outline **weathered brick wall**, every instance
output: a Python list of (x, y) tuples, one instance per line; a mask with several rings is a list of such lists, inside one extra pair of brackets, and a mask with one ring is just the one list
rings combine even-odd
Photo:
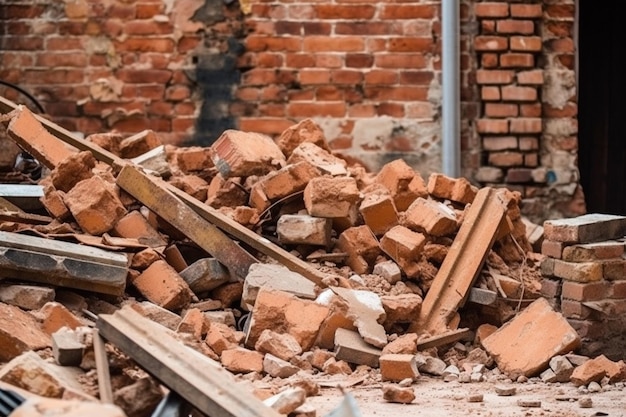
[[(187, 0), (149, 0), (100, 2), (95, 0), (39, 1), (7, 0), (0, 7), (0, 77), (28, 89), (40, 100), (54, 120), (67, 128), (87, 134), (115, 130), (128, 134), (149, 128), (159, 132), (166, 143), (208, 145), (229, 127), (275, 135), (299, 120), (312, 117), (323, 129), (334, 151), (353, 157), (373, 170), (400, 156), (424, 174), (441, 170), (441, 1), (410, 1), (372, 0), (324, 2), (312, 0), (217, 1)], [(465, 0), (461, 1), (461, 138), (463, 175), (482, 185), (504, 185), (521, 192), (525, 199), (522, 208), (534, 221), (585, 212), (576, 164), (577, 144), (573, 31), (574, 23), (574, 0), (481, 1)], [(15, 99), (16, 94), (0, 87), (0, 93)]]

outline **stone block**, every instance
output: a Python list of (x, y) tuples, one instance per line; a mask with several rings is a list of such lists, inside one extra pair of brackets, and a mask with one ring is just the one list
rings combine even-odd
[(356, 205), (360, 199), (360, 194), (356, 180), (352, 177), (315, 177), (305, 187), (303, 197), (306, 209), (309, 215), (317, 217), (330, 218), (339, 218), (349, 216), (351, 207)]
[(279, 169), (284, 166), (286, 162), (285, 157), (280, 149), (270, 137), (259, 133), (250, 132), (228, 129), (211, 145), (211, 158), (215, 166), (224, 178), (235, 177), (247, 177), (253, 175), (264, 175), (272, 171)]
[(521, 375), (529, 377), (536, 375), (545, 369), (552, 357), (572, 351), (580, 346), (581, 340), (576, 332), (561, 314), (554, 311), (545, 299), (539, 298), (528, 306), (518, 315), (505, 324), (495, 332), (483, 340), (483, 346), (494, 359), (498, 365), (499, 369), (514, 379)]
[(278, 219), (276, 229), (280, 244), (302, 244), (329, 247), (331, 241), (332, 231), (332, 219), (315, 217), (304, 214), (284, 214)]
[(352, 270), (358, 274), (368, 273), (371, 272), (377, 257), (382, 253), (378, 242), (368, 227), (364, 225), (348, 228), (340, 234), (336, 247), (341, 251), (348, 253), (347, 264)]
[(437, 236), (444, 236), (452, 234), (457, 230), (457, 217), (454, 211), (444, 204), (430, 199), (425, 199), (420, 197), (415, 200), (407, 209), (403, 220), (401, 224), (413, 230), (424, 232), (430, 235)]
[(555, 376), (555, 380), (558, 382), (566, 382), (570, 381), (571, 374), (573, 373), (574, 367), (568, 359), (565, 356), (559, 355), (552, 358), (549, 363), (550, 369), (554, 372)]
[(234, 373), (263, 372), (263, 354), (258, 352), (241, 347), (231, 349), (223, 350), (221, 357), (221, 363), (226, 369)]
[(230, 280), (231, 276), (227, 268), (214, 258), (201, 258), (190, 265), (180, 272), (180, 276), (188, 285), (191, 290), (196, 294), (201, 294), (214, 289)]
[(417, 366), (416, 359), (414, 354), (382, 354), (379, 358), (379, 364), (382, 380), (387, 381), (399, 382), (407, 378), (413, 380), (420, 375)]
[(572, 218), (549, 220), (545, 221), (543, 226), (546, 239), (567, 243), (589, 243), (621, 238), (626, 235), (626, 216), (592, 213)]
[(381, 350), (365, 342), (358, 332), (340, 328), (337, 328), (335, 336), (335, 357), (339, 360), (344, 360), (350, 363), (369, 366), (376, 369), (379, 365), (379, 359), (382, 353)]
[(624, 242), (616, 241), (603, 241), (605, 242), (600, 242), (585, 244), (580, 244), (568, 246), (563, 249), (563, 260), (571, 262), (584, 262), (610, 259), (615, 258), (620, 258), (624, 253), (625, 249)]
[(111, 230), (114, 226), (127, 212), (120, 200), (118, 195), (114, 190), (114, 186), (106, 182), (100, 176), (94, 176), (76, 184), (64, 197), (64, 201), (74, 218), (84, 232), (94, 235), (100, 235)]
[(421, 175), (412, 168), (402, 159), (397, 159), (384, 165), (375, 177), (376, 182), (385, 186), (390, 192), (394, 201), (397, 210), (401, 212), (406, 211), (416, 198), (421, 197), (428, 197), (428, 192), (425, 183)]
[(295, 148), (288, 158), (287, 161), (288, 164), (293, 164), (301, 161), (305, 161), (317, 168), (323, 175), (340, 176), (344, 176), (348, 175), (347, 165), (346, 161), (333, 155), (327, 150), (311, 142), (303, 142)]
[(364, 222), (372, 231), (376, 236), (380, 236), (384, 234), (390, 229), (398, 224), (398, 214), (393, 199), (390, 194), (376, 193), (367, 193), (364, 197), (359, 206), (359, 210)]
[(309, 350), (315, 341), (320, 328), (322, 324), (329, 314), (329, 308), (309, 300), (302, 300), (291, 294), (281, 291), (262, 288), (259, 292), (255, 302), (245, 342), (245, 346), (254, 347), (264, 329), (280, 330), (281, 332), (291, 334), (297, 341), (304, 351)]
[(12, 359), (29, 350), (37, 350), (51, 346), (51, 341), (50, 336), (42, 331), (36, 319), (31, 315), (16, 307), (0, 303), (0, 361), (7, 361)]
[(172, 311), (181, 309), (189, 304), (191, 300), (191, 290), (183, 278), (168, 264), (163, 260), (155, 262), (138, 276), (132, 279), (132, 283), (143, 296), (148, 300), (162, 307)]
[(313, 144), (325, 151), (331, 151), (325, 137), (323, 130), (311, 119), (307, 118), (284, 130), (276, 140), (276, 144), (286, 157), (290, 157), (296, 148), (303, 144)]
[(0, 302), (19, 307), (25, 310), (37, 310), (39, 309), (48, 302), (53, 301), (55, 297), (55, 290), (51, 288), (18, 284), (12, 285), (3, 284), (5, 285), (0, 285)]
[(74, 330), (67, 328), (62, 328), (52, 334), (52, 346), (53, 356), (56, 363), (62, 366), (79, 366), (82, 361), (84, 352), (86, 347), (84, 343), (80, 340), (78, 335)]
[(577, 282), (586, 283), (598, 281), (603, 278), (603, 265), (598, 262), (582, 262), (580, 263), (568, 262), (560, 260), (554, 260), (554, 268), (553, 275), (562, 279)]
[(437, 198), (450, 200), (458, 203), (467, 204), (471, 203), (476, 195), (478, 188), (472, 185), (467, 179), (462, 177), (458, 178), (452, 178), (440, 173), (432, 173), (429, 177), (427, 187), (428, 193), (432, 196)]
[(280, 264), (273, 264), (257, 263), (251, 265), (244, 282), (242, 297), (242, 307), (248, 310), (254, 306), (258, 295), (261, 289), (270, 289), (277, 290), (292, 294), (301, 298), (311, 299), (315, 299), (317, 295), (314, 283), (298, 273), (292, 271)]

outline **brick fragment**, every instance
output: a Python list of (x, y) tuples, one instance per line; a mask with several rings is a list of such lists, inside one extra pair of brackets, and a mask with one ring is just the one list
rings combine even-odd
[(38, 313), (41, 317), (42, 321), (41, 327), (44, 332), (51, 335), (63, 327), (66, 327), (73, 330), (83, 325), (80, 319), (77, 317), (62, 304), (53, 301), (45, 304), (39, 311)]
[(51, 183), (49, 179), (45, 178), (39, 182), (43, 187), (43, 195), (40, 199), (40, 201), (48, 213), (52, 216), (63, 221), (68, 219), (72, 215), (63, 200), (65, 193), (56, 189)]
[(478, 188), (474, 186), (464, 177), (457, 178), (453, 178), (437, 173), (433, 173), (429, 176), (427, 188), (428, 192), (431, 196), (443, 199), (448, 199), (452, 201), (467, 204), (471, 203), (476, 195)]
[(270, 137), (262, 134), (228, 129), (211, 145), (211, 157), (217, 169), (226, 178), (233, 177), (245, 177), (253, 175), (264, 175), (285, 165), (285, 157), (279, 148)]
[(7, 361), (12, 359), (24, 352), (30, 350), (38, 350), (50, 346), (51, 342), (50, 336), (41, 330), (39, 324), (33, 316), (16, 307), (0, 303), (0, 360)]
[(220, 323), (216, 323), (212, 322), (210, 325), (204, 342), (220, 357), (224, 351), (234, 349), (239, 346), (239, 338), (234, 330), (230, 326)]
[(270, 407), (280, 414), (289, 415), (294, 412), (297, 408), (304, 404), (306, 397), (306, 391), (300, 387), (292, 387), (286, 389), (275, 395), (262, 401), (265, 405)]
[(96, 166), (96, 161), (93, 155), (88, 151), (83, 151), (72, 155), (60, 162), (50, 174), (50, 178), (54, 187), (60, 191), (67, 192), (75, 185), (79, 182), (86, 179), (91, 178), (94, 174), (92, 170)]
[(302, 244), (329, 247), (331, 241), (332, 229), (332, 219), (315, 217), (304, 214), (285, 214), (278, 219), (276, 229), (280, 244)]
[(137, 303), (132, 303), (131, 307), (140, 314), (145, 317), (164, 326), (169, 329), (175, 331), (180, 323), (181, 319), (179, 315), (148, 301)]
[(390, 260), (386, 260), (388, 261), (379, 262), (374, 265), (373, 274), (378, 275), (382, 277), (391, 284), (395, 284), (397, 282), (401, 280), (402, 272), (399, 266), (394, 262)]
[(251, 310), (255, 303), (260, 290), (264, 288), (283, 291), (297, 296), (301, 298), (311, 299), (315, 299), (317, 294), (315, 284), (300, 274), (292, 271), (283, 265), (275, 264), (255, 263), (250, 266), (244, 282), (242, 297), (242, 307), (247, 310)]
[(561, 261), (563, 260), (554, 260), (554, 268), (553, 275), (560, 278), (567, 280), (579, 282), (592, 282), (601, 280), (603, 277), (603, 264), (596, 262), (584, 262), (580, 263)]
[(196, 340), (202, 340), (206, 335), (210, 326), (210, 322), (203, 313), (203, 312), (196, 308), (191, 308), (187, 310), (176, 328), (176, 332), (189, 334)]
[(129, 212), (117, 222), (113, 228), (113, 233), (120, 237), (137, 239), (139, 243), (141, 243), (151, 247), (161, 247), (166, 246), (167, 242), (149, 222), (147, 218), (137, 210), (133, 210)]
[(293, 365), (287, 361), (284, 360), (269, 353), (265, 353), (263, 361), (263, 371), (269, 375), (275, 378), (287, 378), (295, 374), (301, 370), (298, 366)]
[(142, 131), (123, 139), (120, 143), (120, 155), (122, 158), (131, 159), (146, 153), (162, 145), (162, 142), (160, 136), (152, 130), (148, 129)]
[(187, 174), (185, 175), (179, 175), (172, 177), (169, 181), (170, 184), (181, 190), (200, 201), (205, 201), (207, 198), (209, 185), (207, 181), (197, 175)]
[(415, 355), (417, 352), (417, 334), (413, 333), (407, 333), (400, 336), (396, 339), (386, 345), (382, 350), (382, 354), (411, 354)]
[(401, 224), (413, 230), (426, 232), (424, 233), (435, 236), (443, 236), (451, 234), (457, 230), (457, 220), (456, 213), (445, 204), (429, 199), (420, 198), (416, 199), (406, 211), (404, 217), (401, 222)]
[(599, 382), (607, 375), (612, 382), (626, 380), (626, 366), (623, 361), (613, 362), (604, 355), (601, 355), (593, 359), (587, 361), (581, 365), (575, 368), (571, 376), (570, 381), (576, 386), (587, 385), (591, 382)]
[(158, 260), (162, 259), (160, 254), (155, 250), (151, 248), (147, 248), (132, 255), (130, 267), (136, 270), (143, 270), (149, 267), (150, 265)]
[(385, 234), (380, 241), (380, 248), (399, 265), (407, 276), (412, 277), (419, 275), (419, 268), (415, 265), (419, 259), (426, 242), (425, 236), (421, 233), (413, 231), (406, 227), (398, 225), (394, 227)]
[(419, 315), (423, 299), (417, 294), (399, 294), (397, 295), (387, 295), (381, 296), (381, 301), (386, 314), (386, 318), (383, 325), (386, 329), (391, 329), (394, 324), (403, 324), (412, 322)]
[(160, 306), (169, 310), (178, 310), (188, 305), (191, 300), (191, 290), (188, 285), (173, 268), (163, 260), (160, 260), (155, 262), (137, 277), (132, 280), (132, 284), (138, 289), (140, 293), (150, 301)]
[(225, 368), (234, 373), (263, 372), (263, 354), (242, 347), (238, 347), (233, 349), (229, 349), (222, 352), (221, 359), (221, 363)]
[(300, 145), (304, 143), (311, 143), (326, 151), (331, 151), (325, 137), (323, 130), (312, 119), (305, 119), (284, 130), (280, 136), (276, 139), (276, 143), (280, 149), (287, 157), (291, 156), (293, 151)]
[(225, 206), (230, 207), (235, 207), (247, 204), (248, 202), (248, 196), (241, 182), (241, 178), (239, 177), (224, 178), (221, 174), (217, 173), (212, 179), (207, 190), (207, 195), (206, 204), (212, 207), (217, 208)]
[(563, 260), (573, 262), (582, 262), (616, 258), (620, 258), (625, 252), (624, 242), (616, 241), (606, 241), (602, 242), (585, 244), (580, 244), (568, 246), (563, 249)]
[(93, 235), (100, 235), (111, 230), (120, 218), (126, 215), (127, 213), (118, 196), (113, 190), (113, 185), (106, 182), (97, 175), (88, 179), (81, 181), (72, 188), (64, 197), (64, 201), (79, 225), (86, 232)]
[(113, 400), (115, 404), (122, 408), (127, 416), (136, 416), (149, 415), (151, 411), (155, 409), (164, 396), (163, 392), (157, 381), (150, 377), (142, 377), (135, 382), (118, 389), (113, 393)]
[(406, 210), (417, 197), (426, 197), (428, 194), (425, 183), (421, 175), (412, 168), (402, 159), (398, 159), (384, 165), (375, 177), (375, 182), (383, 185), (389, 190), (394, 201), (397, 210), (401, 212)]
[(360, 199), (360, 195), (356, 181), (353, 177), (318, 177), (313, 179), (305, 186), (303, 198), (308, 214), (312, 216), (328, 218), (347, 217), (350, 213), (350, 208), (356, 204)]
[(283, 360), (288, 361), (302, 353), (302, 348), (294, 337), (287, 333), (279, 333), (266, 328), (261, 333), (255, 344), (255, 350), (261, 353), (269, 353)]
[(304, 190), (309, 182), (320, 175), (320, 171), (317, 168), (306, 161), (301, 161), (296, 163), (288, 165), (276, 171), (273, 171), (261, 178), (254, 184), (253, 188), (260, 188), (264, 195), (271, 201), (275, 201)]
[(55, 295), (55, 290), (52, 288), (17, 284), (15, 285), (0, 285), (0, 302), (19, 307), (25, 310), (37, 310), (44, 306), (48, 302), (54, 301)]
[(412, 380), (416, 378), (420, 375), (417, 366), (415, 355), (409, 354), (384, 354), (379, 357), (379, 363), (382, 380), (387, 381), (399, 382), (407, 378)]
[(309, 300), (303, 300), (285, 292), (276, 290), (260, 289), (253, 310), (248, 331), (245, 342), (246, 346), (253, 347), (264, 329), (269, 329), (291, 334), (298, 342), (304, 351), (310, 349), (316, 339), (319, 329), (329, 313), (329, 308)]
[(215, 167), (214, 166), (211, 156), (211, 148), (195, 146), (190, 147), (184, 147), (176, 148), (172, 158), (175, 163), (182, 172), (187, 174), (197, 172), (208, 170)]
[[(508, 322), (490, 336), (483, 340), (483, 345), (488, 353), (493, 357), (501, 370), (513, 378), (516, 378), (521, 375), (532, 376), (537, 374), (546, 368), (551, 358), (559, 354), (564, 354), (577, 348), (580, 344), (581, 340), (577, 333), (561, 315), (553, 310), (546, 299), (540, 298), (531, 304), (517, 316)], [(531, 345), (526, 342), (530, 339), (534, 340)], [(544, 329), (551, 329), (545, 333)]]
[(379, 193), (373, 192), (365, 195), (359, 206), (359, 210), (364, 222), (372, 231), (377, 236), (381, 236), (394, 226), (398, 224), (398, 215), (394, 201), (390, 195), (386, 193)]
[(379, 349), (366, 343), (361, 337), (358, 332), (340, 328), (337, 328), (335, 336), (335, 357), (339, 360), (344, 360), (350, 363), (365, 365), (369, 366), (373, 368), (377, 368), (379, 364), (379, 358), (383, 352)]
[(287, 160), (287, 164), (294, 164), (301, 161), (305, 161), (318, 169), (321, 173), (333, 176), (339, 176), (348, 174), (346, 161), (335, 156), (327, 150), (311, 142), (303, 142), (294, 149)]
[(621, 238), (626, 235), (626, 216), (592, 213), (572, 218), (552, 220), (548, 220), (544, 222), (544, 233), (546, 239), (567, 243), (589, 243)]
[(562, 242), (553, 241), (546, 239), (544, 239), (541, 246), (541, 253), (546, 256), (556, 259), (562, 259), (563, 249), (565, 248), (565, 244)]
[(351, 330), (357, 330), (354, 321), (354, 317), (350, 315), (349, 306), (345, 300), (338, 296), (330, 289), (326, 289), (320, 293), (316, 300), (317, 303), (327, 306), (329, 309), (329, 314), (320, 327), (315, 345), (324, 349), (333, 349), (336, 330), (340, 328)]
[(569, 381), (574, 370), (574, 367), (571, 363), (566, 357), (561, 355), (557, 355), (551, 359), (549, 363), (550, 368), (554, 373), (556, 382), (567, 382)]
[(626, 279), (626, 256), (621, 258), (617, 259), (606, 260), (602, 262), (603, 274), (603, 278), (611, 281), (616, 280), (621, 280)]
[(364, 273), (369, 273), (372, 269), (376, 259), (380, 255), (381, 251), (378, 241), (376, 240), (368, 226), (356, 226), (345, 230), (340, 235), (337, 244), (339, 250), (348, 254), (347, 264), (355, 272), (359, 274)]

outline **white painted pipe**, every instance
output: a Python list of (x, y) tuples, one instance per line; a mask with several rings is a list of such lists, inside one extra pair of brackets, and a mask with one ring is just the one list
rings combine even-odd
[(442, 140), (442, 172), (446, 175), (454, 178), (461, 176), (460, 151), (460, 25), (459, 0), (442, 0)]

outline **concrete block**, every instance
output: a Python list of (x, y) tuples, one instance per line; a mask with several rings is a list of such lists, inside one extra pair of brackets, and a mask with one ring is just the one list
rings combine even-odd
[(586, 283), (600, 281), (603, 277), (603, 265), (598, 262), (580, 262), (582, 263), (568, 262), (556, 259), (558, 260), (554, 260), (554, 268), (553, 275), (562, 279), (577, 282)]
[(280, 264), (273, 264), (257, 263), (251, 265), (244, 282), (242, 297), (242, 307), (249, 311), (255, 304), (259, 291), (263, 288), (283, 291), (305, 299), (315, 299), (317, 295), (315, 284), (300, 274), (292, 271)]
[(280, 149), (269, 136), (257, 133), (228, 129), (211, 145), (211, 158), (215, 166), (223, 177), (247, 177), (253, 175), (264, 175), (270, 172), (281, 168), (286, 162), (285, 157)]
[(411, 354), (382, 354), (379, 358), (379, 363), (382, 380), (387, 381), (399, 382), (407, 378), (412, 380), (416, 378), (420, 375), (416, 363), (415, 355)]
[(287, 333), (279, 333), (269, 329), (265, 329), (261, 333), (254, 347), (258, 352), (271, 354), (283, 360), (288, 361), (302, 353), (302, 348), (294, 337)]
[(548, 220), (543, 223), (545, 239), (567, 243), (589, 243), (621, 238), (626, 235), (626, 216), (592, 213), (572, 218)]
[(422, 231), (433, 236), (445, 236), (454, 233), (457, 229), (457, 217), (454, 211), (444, 204), (430, 199), (426, 199), (419, 197), (406, 210), (404, 218), (401, 222), (401, 224), (413, 230)]
[(472, 202), (477, 193), (478, 188), (472, 185), (467, 179), (462, 177), (458, 178), (452, 178), (440, 173), (433, 173), (429, 175), (427, 189), (430, 195), (441, 199), (445, 199), (464, 204), (468, 204)]
[(603, 241), (605, 242), (600, 242), (585, 244), (579, 244), (568, 246), (563, 249), (563, 260), (571, 262), (582, 262), (604, 260), (622, 257), (625, 251), (625, 247), (624, 242), (616, 241)]
[(210, 291), (227, 282), (231, 279), (230, 271), (215, 258), (201, 258), (190, 265), (179, 273), (180, 275), (194, 293), (199, 294)]
[(144, 244), (150, 247), (165, 247), (167, 244), (166, 240), (159, 233), (149, 222), (147, 218), (137, 210), (133, 210), (120, 219), (113, 228), (113, 233), (117, 236), (128, 238), (137, 239), (139, 243)]
[(356, 226), (345, 230), (339, 236), (336, 247), (341, 251), (348, 254), (347, 264), (355, 273), (359, 274), (370, 273), (372, 269), (377, 257), (382, 253), (378, 242), (370, 230), (368, 226)]
[(232, 349), (224, 350), (221, 356), (221, 363), (226, 369), (234, 373), (263, 372), (263, 354), (258, 352), (241, 347), (237, 347)]
[(421, 175), (412, 168), (402, 159), (397, 159), (384, 165), (375, 177), (375, 182), (383, 185), (389, 190), (394, 201), (397, 210), (400, 212), (406, 211), (416, 198), (421, 197), (428, 197), (428, 192), (425, 183)]
[(303, 142), (297, 146), (289, 156), (287, 160), (287, 164), (293, 164), (301, 161), (305, 161), (314, 166), (324, 175), (339, 176), (344, 176), (348, 175), (347, 165), (346, 161), (333, 155), (326, 149), (310, 142)]
[(381, 350), (365, 342), (358, 332), (340, 328), (338, 328), (335, 335), (335, 355), (336, 359), (356, 364), (366, 365), (376, 369), (379, 365), (379, 359), (382, 353)]
[(137, 277), (132, 280), (132, 285), (148, 300), (160, 306), (169, 310), (178, 310), (188, 305), (191, 300), (191, 290), (188, 285), (175, 270), (164, 261), (161, 260), (154, 263)]
[(33, 316), (16, 307), (0, 303), (0, 361), (6, 361), (11, 360), (25, 351), (42, 349), (51, 346), (51, 340), (49, 335), (40, 330), (39, 324)]
[(306, 209), (309, 215), (317, 217), (330, 218), (335, 218), (348, 217), (350, 214), (351, 207), (356, 205), (360, 199), (360, 195), (356, 180), (352, 177), (318, 177), (312, 179), (305, 187), (303, 197)]
[(290, 157), (296, 148), (303, 144), (313, 144), (325, 151), (329, 152), (330, 150), (323, 131), (313, 120), (307, 118), (284, 130), (276, 140), (276, 143), (286, 157)]
[(79, 366), (83, 358), (83, 356), (86, 346), (79, 338), (78, 334), (74, 330), (67, 328), (62, 328), (52, 334), (52, 344), (53, 356), (56, 363), (62, 366)]
[(282, 291), (261, 288), (257, 297), (245, 342), (245, 346), (254, 347), (264, 329), (281, 329), (282, 332), (290, 334), (295, 338), (304, 351), (309, 350), (315, 341), (321, 325), (329, 314), (329, 308), (309, 300), (304, 300)]
[(55, 290), (51, 288), (17, 284), (13, 285), (2, 284), (4, 285), (0, 285), (0, 302), (16, 306), (26, 310), (37, 310), (39, 309), (48, 302), (53, 301), (55, 297)]
[(524, 309), (521, 313), (505, 324), (495, 332), (483, 340), (483, 346), (494, 359), (498, 365), (499, 369), (514, 379), (521, 375), (529, 377), (537, 374), (545, 369), (552, 357), (572, 351), (580, 346), (581, 340), (579, 336), (562, 315), (554, 311), (545, 299), (539, 298)]
[(65, 194), (64, 201), (75, 219), (84, 232), (94, 235), (100, 235), (111, 230), (120, 218), (128, 214), (120, 200), (118, 195), (114, 190), (114, 186), (106, 182), (99, 176), (95, 176), (78, 183), (70, 190)]
[(393, 199), (390, 194), (384, 194), (375, 192), (366, 194), (360, 204), (359, 209), (364, 222), (372, 231), (376, 236), (380, 236), (384, 234), (390, 229), (398, 224), (398, 214)]
[(332, 231), (332, 219), (315, 217), (304, 214), (294, 214), (296, 215), (284, 214), (278, 219), (276, 229), (280, 244), (302, 244), (329, 247), (331, 241)]

